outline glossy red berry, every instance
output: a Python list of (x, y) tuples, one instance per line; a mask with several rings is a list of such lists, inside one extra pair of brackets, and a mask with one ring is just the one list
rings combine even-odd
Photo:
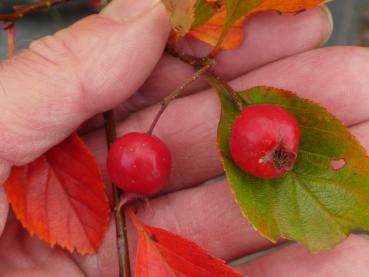
[(129, 133), (119, 138), (112, 144), (107, 161), (107, 168), (112, 182), (126, 192), (144, 195), (149, 195), (158, 192), (167, 183), (171, 169), (171, 156), (169, 150), (161, 140), (154, 136), (144, 133)]
[(293, 168), (296, 161), (300, 138), (300, 129), (298, 124), (293, 115), (283, 108), (276, 105), (250, 105), (243, 110), (236, 119), (231, 130), (230, 141), (230, 148), (233, 160), (238, 166), (251, 175), (261, 178), (273, 178), (281, 176)]

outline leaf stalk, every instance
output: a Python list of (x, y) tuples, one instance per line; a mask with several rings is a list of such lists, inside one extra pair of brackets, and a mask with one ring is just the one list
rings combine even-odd
[(153, 131), (160, 118), (170, 103), (172, 101), (178, 97), (188, 86), (198, 79), (216, 64), (215, 60), (210, 58), (205, 58), (207, 59), (202, 59), (201, 64), (196, 64), (197, 70), (191, 77), (185, 80), (167, 96), (161, 101), (161, 107), (154, 119), (147, 133), (151, 135)]
[[(210, 69), (212, 68), (208, 68), (200, 75), (203, 75), (208, 83), (214, 88), (223, 88), (240, 111), (242, 110), (245, 104), (237, 92), (232, 89), (227, 83), (214, 73)], [(215, 64), (215, 60), (211, 56), (206, 58), (199, 58), (193, 57), (181, 52), (179, 52), (173, 49), (167, 48), (166, 52), (173, 56), (190, 65), (195, 67), (195, 68), (202, 64), (207, 60), (210, 60), (214, 62), (213, 67)]]

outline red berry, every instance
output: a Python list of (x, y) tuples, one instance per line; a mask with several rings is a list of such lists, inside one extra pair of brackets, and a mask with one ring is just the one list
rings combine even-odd
[(125, 191), (130, 193), (134, 193), (142, 195), (149, 195), (157, 192), (167, 183), (171, 169), (171, 156), (169, 151), (165, 144), (156, 137), (145, 133), (129, 133), (119, 138), (112, 144), (107, 161), (107, 168), (112, 182)]
[(236, 119), (232, 128), (230, 138), (230, 148), (233, 160), (242, 169), (252, 175), (261, 178), (273, 178), (281, 176), (293, 168), (296, 161), (300, 137), (300, 131), (298, 123), (295, 119), (288, 111), (281, 107), (276, 105), (251, 105), (242, 110), (242, 111)]

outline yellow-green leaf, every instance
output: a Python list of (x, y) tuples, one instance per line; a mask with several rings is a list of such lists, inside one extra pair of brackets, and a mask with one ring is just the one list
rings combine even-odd
[(197, 0), (195, 6), (195, 18), (193, 23), (191, 29), (195, 29), (199, 27), (208, 22), (217, 11), (213, 4), (210, 3), (205, 0)]
[(242, 17), (250, 13), (255, 7), (263, 1), (261, 0), (227, 0), (225, 4), (226, 8), (227, 15), (224, 24), (222, 32), (222, 34), (219, 39), (217, 44), (217, 48), (220, 48), (231, 27)]
[(313, 8), (331, 1), (332, 0), (224, 0), (227, 14), (223, 27), (222, 34), (219, 39), (216, 45), (216, 50), (222, 48), (223, 42), (227, 35), (229, 31), (235, 23), (242, 19), (247, 17), (254, 13), (266, 11), (276, 11), (284, 13), (291, 13), (303, 11), (303, 10)]
[(162, 2), (166, 8), (167, 11), (170, 17), (171, 22), (172, 26), (175, 31), (179, 36), (183, 36), (190, 31), (191, 27), (195, 20), (195, 6), (196, 0), (162, 0)]

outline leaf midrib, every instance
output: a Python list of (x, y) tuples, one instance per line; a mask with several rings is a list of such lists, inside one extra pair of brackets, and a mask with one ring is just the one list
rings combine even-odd
[[(69, 197), (66, 197), (69, 204), (73, 209), (74, 213), (78, 219), (79, 225), (80, 223), (81, 228), (85, 234), (86, 237), (91, 249), (95, 249), (94, 245), (92, 244), (92, 240), (90, 236), (85, 228), (82, 220), (79, 214), (76, 210), (76, 208), (75, 206), (69, 198)], [(54, 172), (55, 177), (58, 179), (60, 187), (61, 187), (64, 192), (66, 196), (69, 196), (69, 194), (65, 188), (61, 179), (59, 175), (55, 169), (49, 164), (50, 168), (50, 170)], [(70, 219), (68, 216), (68, 220)], [(48, 161), (47, 161), (48, 163), (50, 162)]]

